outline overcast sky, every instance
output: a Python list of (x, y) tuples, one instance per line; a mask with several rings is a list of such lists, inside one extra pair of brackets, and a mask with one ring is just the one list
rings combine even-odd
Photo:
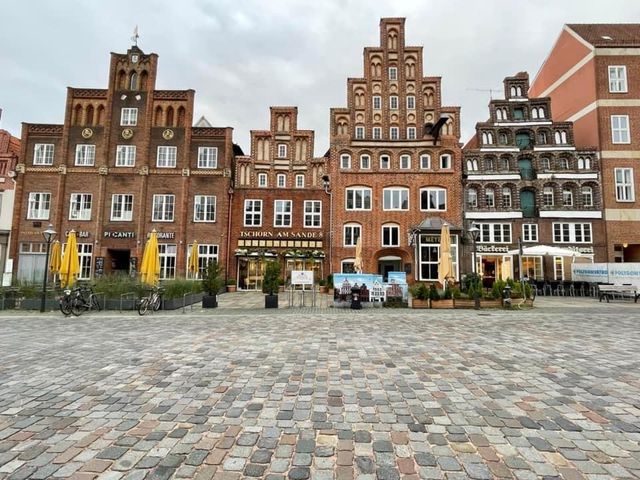
[(268, 107), (274, 105), (298, 105), (299, 111), (298, 128), (316, 130), (316, 155), (322, 155), (328, 148), (329, 109), (346, 104), (346, 78), (363, 76), (363, 47), (379, 45), (379, 21), (381, 17), (406, 17), (405, 32), (407, 45), (424, 46), (424, 75), (443, 77), (443, 104), (462, 106), (462, 142), (466, 142), (473, 133), (475, 123), (487, 119), (488, 89), (501, 89), (503, 77), (527, 70), (533, 79), (565, 23), (640, 22), (640, 0), (375, 0), (179, 0), (29, 0), (2, 0), (0, 36), (0, 108), (4, 109), (0, 126), (20, 137), (21, 122), (63, 123), (67, 87), (106, 88), (110, 52), (126, 53), (134, 27), (138, 24), (140, 49), (159, 54), (157, 89), (196, 89), (195, 120), (204, 114), (214, 126), (234, 126), (234, 141), (249, 152), (249, 130), (268, 129)]

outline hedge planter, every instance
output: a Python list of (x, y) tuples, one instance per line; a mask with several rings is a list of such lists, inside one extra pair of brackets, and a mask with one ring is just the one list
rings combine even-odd
[(202, 298), (202, 307), (205, 308), (216, 308), (218, 307), (217, 296), (215, 295), (204, 295)]
[(481, 299), (480, 304), (481, 308), (502, 308), (502, 299)]
[(417, 309), (426, 309), (430, 308), (430, 300), (428, 299), (425, 300), (415, 299), (416, 298), (412, 299), (412, 308)]
[(452, 299), (443, 299), (439, 300), (431, 300), (431, 308), (434, 309), (453, 309), (454, 307), (454, 300)]
[(163, 299), (162, 308), (164, 310), (174, 310), (182, 308), (202, 301), (203, 295), (202, 293), (194, 293), (192, 294), (187, 294), (184, 298)]
[[(22, 310), (39, 310), (41, 306), (41, 299), (26, 298), (21, 301), (17, 300), (15, 301), (16, 307)], [(59, 310), (59, 301), (56, 299), (47, 299), (45, 302), (45, 311)]]
[(461, 298), (459, 299), (455, 299), (454, 306), (454, 308), (459, 309), (471, 309), (475, 308), (475, 300), (473, 299), (465, 298)]

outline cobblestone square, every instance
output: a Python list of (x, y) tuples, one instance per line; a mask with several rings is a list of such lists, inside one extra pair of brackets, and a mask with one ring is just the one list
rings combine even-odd
[(144, 318), (130, 313), (102, 313), (67, 319), (57, 313), (0, 316), (0, 478), (155, 479), (182, 478), (211, 479), (261, 478), (276, 479), (437, 479), (544, 478), (581, 479), (640, 478), (640, 306), (628, 302), (601, 304), (591, 299), (549, 301), (541, 299), (538, 308), (528, 311), (416, 311), (396, 309), (341, 310), (281, 309), (274, 311), (221, 308), (216, 311), (161, 312)]

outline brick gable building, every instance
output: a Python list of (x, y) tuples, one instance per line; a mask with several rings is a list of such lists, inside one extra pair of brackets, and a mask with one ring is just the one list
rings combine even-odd
[[(595, 150), (577, 150), (574, 144), (572, 122), (552, 122), (552, 103), (549, 98), (532, 98), (528, 96), (529, 76), (525, 71), (504, 80), (504, 99), (493, 99), (489, 105), (489, 120), (476, 124), (476, 136), (463, 148), (466, 227), (477, 224), (480, 232), (477, 244), (478, 258), (478, 270), (488, 287), (497, 279), (520, 278), (517, 257), (508, 252), (518, 249), (518, 238), (524, 246), (549, 245), (572, 249), (593, 260), (600, 261), (607, 257), (602, 220), (602, 208), (598, 158)], [(532, 278), (563, 281), (570, 278), (572, 257), (536, 257), (523, 257), (523, 272)]]
[(81, 265), (81, 280), (108, 273), (135, 274), (149, 233), (155, 228), (159, 233), (161, 260), (161, 279), (186, 275), (186, 261), (193, 240), (199, 243), (201, 269), (210, 257), (226, 263), (228, 202), (233, 152), (232, 128), (192, 127), (194, 90), (155, 90), (158, 55), (146, 54), (135, 45), (124, 54), (112, 53), (107, 89), (68, 88), (64, 124), (54, 125), (23, 123), (22, 146), (17, 172), (16, 201), (13, 220), (14, 230), (11, 247), (17, 266), (14, 271), (20, 279), (42, 279), (44, 264), (44, 247), (41, 233), (51, 222), (61, 242), (65, 243), (65, 233), (72, 229), (77, 232)]
[(390, 271), (406, 271), (409, 279), (436, 280), (440, 230), (443, 222), (450, 223), (453, 235), (454, 268), (458, 279), (459, 271), (457, 255), (462, 224), (461, 187), (460, 107), (446, 107), (441, 104), (441, 77), (423, 76), (423, 47), (405, 46), (404, 18), (383, 18), (380, 23), (380, 46), (364, 48), (362, 77), (347, 79), (347, 107), (331, 109), (330, 142), (330, 172), (333, 203), (332, 241), (333, 247), (331, 265), (334, 272), (352, 271), (358, 237), (362, 239), (363, 272), (385, 274)]
[(20, 140), (14, 137), (5, 130), (0, 130), (0, 272), (2, 272), (2, 285), (10, 285), (12, 273), (13, 263), (9, 254), (9, 243), (12, 230), (13, 212), (15, 197), (15, 167), (17, 163), (20, 150)]
[(328, 240), (330, 205), (323, 178), (326, 172), (326, 157), (314, 158), (314, 131), (297, 129), (297, 107), (271, 107), (269, 130), (251, 130), (251, 155), (236, 157), (230, 235), (233, 255), (228, 276), (236, 278), (239, 289), (261, 289), (265, 262), (271, 260), (281, 262), (282, 279), (288, 283), (291, 270), (313, 270), (316, 282), (326, 277), (326, 259), (330, 248)]
[(572, 121), (574, 125), (575, 145), (580, 148), (596, 148), (600, 156), (606, 236), (603, 240), (608, 246), (606, 259), (610, 262), (640, 262), (640, 199), (637, 194), (640, 187), (639, 161), (640, 157), (640, 137), (637, 133), (640, 125), (640, 24), (567, 24), (563, 29), (531, 86), (530, 96), (550, 97), (554, 104), (553, 119), (561, 121)]

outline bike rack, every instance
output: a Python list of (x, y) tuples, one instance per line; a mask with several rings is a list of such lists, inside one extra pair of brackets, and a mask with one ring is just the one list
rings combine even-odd
[(106, 303), (106, 294), (101, 292), (97, 292), (99, 293), (91, 293), (89, 297), (89, 311), (93, 310), (92, 309), (92, 301), (91, 303), (92, 298), (96, 297), (98, 298), (102, 297), (102, 308), (104, 309), (106, 306), (105, 301)]
[[(133, 292), (128, 292), (120, 295), (120, 306), (119, 311), (122, 312), (123, 310), (123, 301), (126, 299), (130, 298), (134, 299), (135, 297), (135, 293)], [(136, 304), (135, 300), (132, 304), (132, 310), (135, 310)]]

